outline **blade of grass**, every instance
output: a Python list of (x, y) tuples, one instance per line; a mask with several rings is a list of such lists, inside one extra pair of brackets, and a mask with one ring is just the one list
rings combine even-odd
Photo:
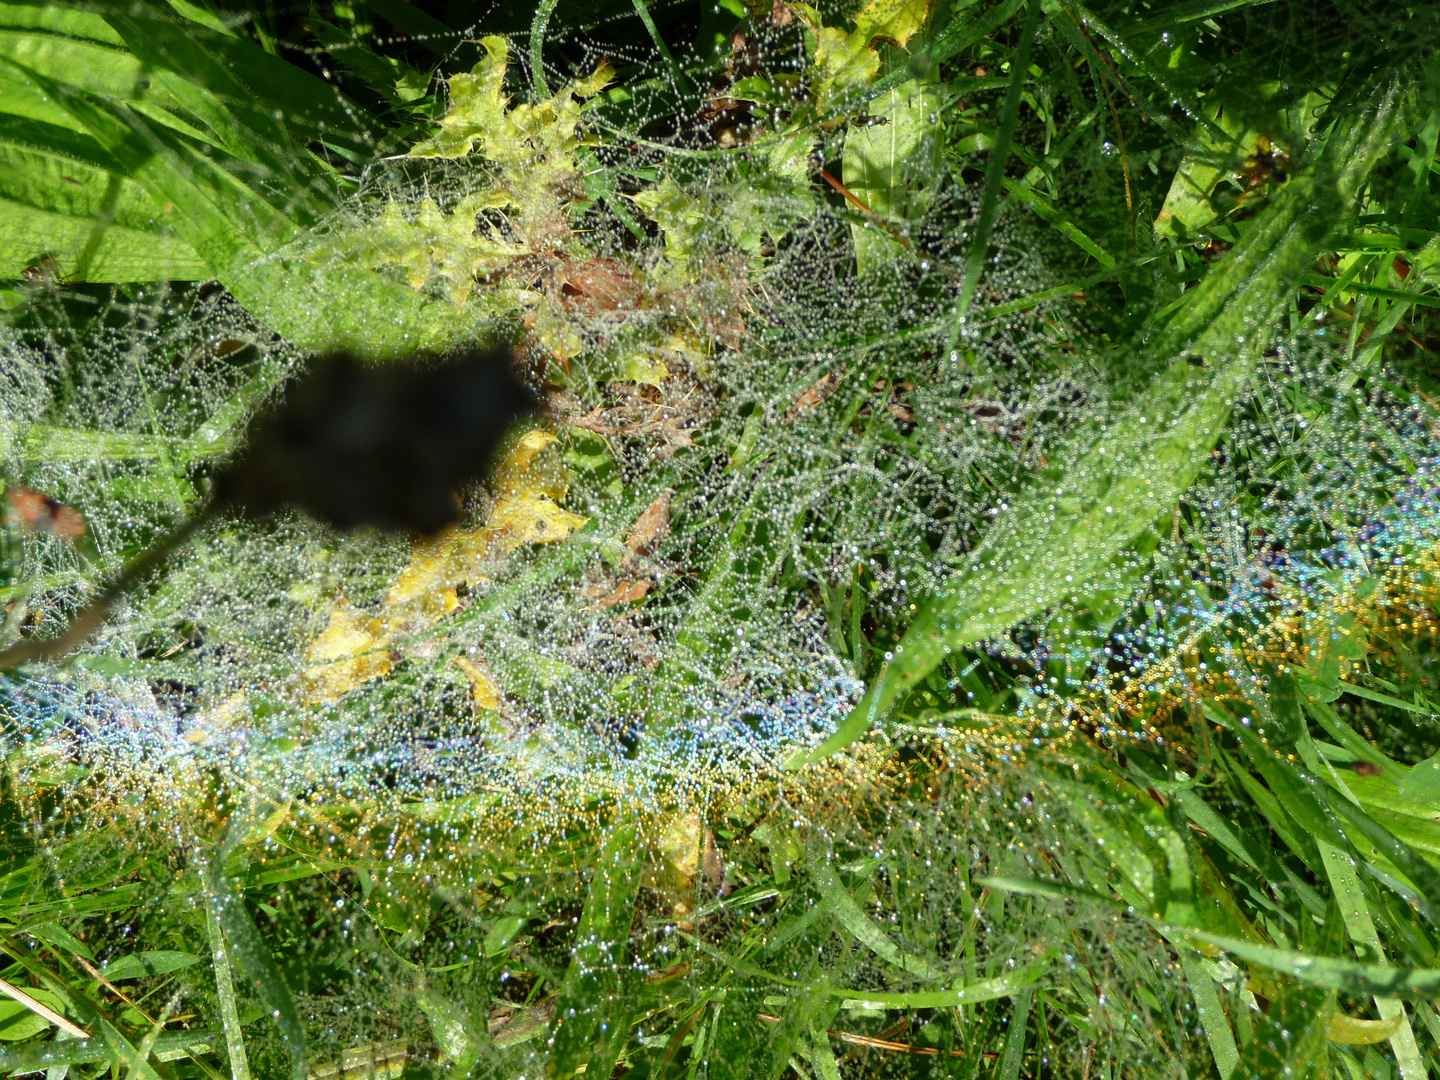
[(794, 755), (785, 766), (791, 770), (830, 755), (859, 738), (887, 713), (899, 694), (923, 678), (947, 656), (995, 635), (1068, 597), (1074, 601), (1151, 522), (1172, 510), (1224, 431), (1233, 403), (1246, 391), (1254, 362), (1277, 331), (1275, 313), (1286, 305), (1301, 274), (1315, 259), (1341, 206), (1347, 206), (1394, 138), (1400, 110), (1395, 86), (1377, 86), (1369, 105), (1330, 139), (1320, 164), (1308, 178), (1299, 177), (1252, 223), (1253, 231), (1202, 281), (1152, 345), (1152, 353), (1173, 358), (1132, 403), (1130, 409), (1071, 441), (1056, 468), (1047, 470), (1011, 501), (1009, 509), (970, 556), (968, 567), (951, 578), (917, 617), (874, 682), (837, 731), (812, 750)]
[(812, 865), (812, 873), (834, 918), (859, 941), (888, 964), (922, 978), (940, 981), (946, 975), (920, 958), (903, 953), (875, 923), (866, 917), (827, 863), (817, 860)]
[(1362, 997), (1386, 997), (1407, 1001), (1433, 1000), (1440, 997), (1440, 969), (1399, 967), (1385, 964), (1373, 964), (1263, 945), (1187, 927), (1157, 926), (1164, 933), (1211, 945), (1238, 959), (1291, 977), (1308, 984)]
[(978, 215), (966, 261), (964, 276), (952, 317), (953, 321), (946, 347), (947, 356), (955, 350), (987, 256), (989, 240), (998, 211), (998, 204), (1022, 98), (1021, 93), (1028, 68), (1030, 50), (1037, 28), (1041, 5), (1039, 0), (1030, 0), (1018, 45), (1011, 61), (1011, 69), (996, 139), (987, 162)]
[(893, 993), (868, 991), (838, 986), (829, 988), (829, 992), (843, 998), (841, 1008), (874, 1009), (885, 1010), (898, 1009), (951, 1008), (1011, 996), (1023, 990), (1041, 978), (1050, 969), (1053, 951), (1040, 961), (1017, 969), (1005, 975), (961, 985), (951, 989)]
[(1198, 1011), (1221, 1080), (1228, 1080), (1238, 1066), (1239, 1052), (1229, 1022), (1213, 981), (1204, 967), (1201, 955), (1193, 949), (1183, 948), (1178, 950), (1184, 972)]
[(549, 22), (559, 0), (540, 0), (536, 8), (529, 35), (529, 50), (531, 82), (536, 94), (543, 99), (551, 96), (544, 70), (543, 51)]
[(244, 897), (234, 888), (224, 870), (225, 857), (241, 840), (243, 830), (233, 825), (231, 834), (214, 855), (205, 871), (205, 905), (217, 922), (226, 946), (226, 956), (233, 956), (250, 983), (267, 1007), (279, 1034), (290, 1064), (290, 1072), (294, 1080), (304, 1080), (309, 1067), (304, 1026), (292, 995), (245, 905)]
[[(1347, 853), (1323, 840), (1319, 840), (1320, 853), (1348, 934), (1356, 945), (1364, 947), (1368, 960), (1384, 960), (1385, 953), (1369, 911), (1357, 872)], [(1400, 1020), (1399, 1027), (1389, 1038), (1403, 1080), (1425, 1080), (1429, 1073), (1420, 1057), (1417, 1044), (1402, 1003), (1393, 997), (1376, 995), (1374, 999), (1376, 1008), (1383, 1020), (1391, 1021)]]
[(582, 1071), (608, 1077), (627, 1042), (632, 1014), (638, 1004), (629, 987), (628, 941), (641, 877), (638, 833), (633, 825), (613, 825), (602, 842), (590, 888), (576, 932), (576, 942), (557, 1005), (549, 1074), (557, 1080), (566, 1080)]
[(231, 1072), (232, 1080), (250, 1080), (249, 1064), (235, 994), (231, 967), (218, 919), (212, 905), (207, 903), (205, 907), (206, 925), (210, 943), (212, 964)]
[[(43, 1072), (54, 1066), (119, 1062), (118, 1058), (109, 1043), (103, 1038), (97, 1036), (82, 1040), (51, 1041), (0, 1048), (0, 1072), (18, 1074)], [(202, 1030), (160, 1032), (152, 1049), (158, 1059), (182, 1050), (193, 1050), (196, 1054), (208, 1049), (217, 1036), (214, 1032)]]
[(1027, 988), (1016, 994), (1003, 1056), (997, 1075), (998, 1080), (1018, 1080), (1024, 1054), (1029, 1013), (1033, 993), (1033, 989)]

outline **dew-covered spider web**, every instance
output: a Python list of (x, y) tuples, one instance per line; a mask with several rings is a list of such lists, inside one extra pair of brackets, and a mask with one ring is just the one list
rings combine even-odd
[[(1341, 697), (1372, 641), (1390, 642), (1367, 701), (1396, 701), (1409, 677), (1428, 685), (1440, 525), (1435, 407), (1417, 377), (1328, 303), (1292, 299), (1302, 270), (1263, 270), (1184, 325), (1243, 242), (1241, 223), (1279, 221), (1271, 247), (1307, 272), (1317, 257), (1282, 220), (1304, 184), (1353, 203), (1391, 113), (1350, 87), (1280, 101), (1263, 143), (1232, 113), (1174, 110), (1189, 142), (1117, 151), (1108, 89), (1007, 100), (1009, 64), (1073, 45), (1025, 5), (1024, 30), (948, 79), (904, 65), (907, 42), (936, 41), (929, 4), (876, 2), (833, 10), (782, 4), (701, 14), (689, 53), (661, 48), (643, 3), (546, 36), (556, 4), (506, 33), (396, 25), (343, 4), (265, 56), (336, 76), (315, 110), (228, 98), (222, 79), (185, 70), (172, 13), (41, 27), (164, 72), (155, 101), (118, 111), (134, 140), (88, 114), (84, 167), (118, 177), (109, 209), (135, 250), (54, 235), (15, 263), (0, 340), (0, 471), (13, 496), (0, 541), (1, 644), (59, 636), (108, 579), (207, 505), (213, 475), (314, 354), (342, 347), (378, 363), (476, 342), (508, 346), (540, 409), (512, 430), (487, 481), (459, 493), (461, 523), (434, 536), (331, 529), (295, 510), (256, 520), (223, 510), (126, 597), (71, 656), (0, 672), (11, 830), (45, 853), (48, 877), (0, 878), (0, 899), (55, 890), (54, 912), (105, 919), (103, 969), (135, 927), (154, 977), (180, 972), (168, 1014), (193, 1007), (210, 1043), (164, 1031), (165, 1049), (208, 1047), (265, 1075), (537, 1075), (546, 1062), (627, 1061), (662, 1077), (673, 1061), (765, 1063), (745, 1030), (788, 1031), (804, 1076), (840, 1076), (826, 1033), (903, 1004), (915, 1017), (841, 1043), (911, 1057), (964, 1056), (933, 1025), (981, 1001), (1007, 999), (1022, 1032), (1042, 970), (1088, 971), (1074, 1025), (1047, 1046), (1058, 1075), (1086, 1075), (1096, 1052), (1140, 1055), (1158, 1039), (1176, 1060), (1207, 1052), (1189, 999), (1158, 1001), (1117, 1035), (1103, 1003), (1143, 977), (1178, 988), (1180, 955), (1138, 925), (1092, 926), (1072, 896), (1054, 911), (971, 883), (982, 874), (1048, 875), (1082, 863), (1087, 816), (1036, 779), (1112, 752), (1194, 766), (1197, 741), (1227, 723), (1261, 732), (1290, 720), (1270, 703), (1273, 678), (1290, 678), (1320, 709)], [(1081, 140), (1094, 144), (1086, 197), (1128, 208), (1111, 236), (1088, 237), (1035, 179)], [(1416, 758), (1436, 750), (1431, 720), (1376, 735), (1352, 700), (1333, 709), (1338, 756), (1351, 728)], [(202, 209), (156, 193), (195, 176), (240, 240), (163, 217)], [(389, 111), (345, 125), (344, 78), (368, 83)], [(721, 967), (732, 982), (691, 1009), (663, 996)], [(251, 60), (223, 43), (242, 21), (192, 32), (237, 72)], [(189, 79), (227, 107), (233, 131), (214, 117), (174, 88)], [(989, 1069), (1004, 1040), (989, 1029), (966, 1053)], [(1325, 116), (1329, 101), (1365, 102), (1367, 123)], [(112, 906), (85, 907), (101, 880), (130, 891)], [(990, 176), (984, 154), (1013, 147), (1021, 164)], [(1218, 165), (1221, 122), (1247, 153)], [(54, 77), (26, 67), (16, 83), (50, 94)], [(141, 253), (170, 269), (133, 284)]]

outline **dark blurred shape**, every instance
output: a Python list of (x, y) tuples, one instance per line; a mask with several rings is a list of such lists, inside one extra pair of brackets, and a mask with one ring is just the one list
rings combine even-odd
[(233, 506), (257, 517), (289, 505), (342, 529), (365, 526), (433, 533), (458, 519), (457, 490), (485, 475), (498, 444), (512, 423), (536, 409), (535, 395), (517, 378), (509, 349), (466, 351), (383, 364), (366, 364), (344, 353), (323, 356), (286, 389), (282, 402), (252, 421), (241, 452), (216, 476), (216, 506)]

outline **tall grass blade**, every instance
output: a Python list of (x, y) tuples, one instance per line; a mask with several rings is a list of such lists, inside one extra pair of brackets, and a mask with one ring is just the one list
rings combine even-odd
[[(1347, 931), (1352, 941), (1372, 960), (1383, 960), (1385, 954), (1366, 901), (1358, 875), (1347, 854), (1320, 839), (1320, 853)], [(1389, 1037), (1401, 1075), (1406, 1080), (1425, 1080), (1428, 1072), (1420, 1056), (1413, 1032), (1401, 1002), (1392, 997), (1375, 995), (1375, 1007), (1385, 1021), (1400, 1021), (1397, 1030)]]
[(1224, 431), (1232, 406), (1248, 387), (1253, 364), (1278, 330), (1276, 315), (1322, 247), (1340, 207), (1347, 206), (1394, 139), (1400, 114), (1398, 88), (1388, 83), (1375, 89), (1367, 108), (1337, 123), (1311, 173), (1293, 179), (1279, 198), (1256, 219), (1248, 236), (1198, 286), (1147, 351), (1171, 359), (1124, 411), (1097, 430), (1074, 437), (1061, 456), (1059, 466), (1045, 471), (1010, 501), (1010, 509), (967, 559), (968, 567), (954, 576), (914, 621), (885, 667), (837, 731), (812, 751), (793, 756), (790, 769), (827, 756), (856, 740), (888, 712), (897, 697), (957, 650), (985, 640), (1066, 599), (1078, 603), (1134, 538), (1175, 505)]

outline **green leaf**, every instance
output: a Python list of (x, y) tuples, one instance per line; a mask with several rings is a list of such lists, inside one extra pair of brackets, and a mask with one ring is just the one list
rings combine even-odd
[[(897, 223), (902, 231), (923, 216), (933, 198), (935, 178), (940, 175), (943, 126), (939, 120), (940, 98), (937, 83), (915, 80), (893, 88), (871, 102), (870, 117), (883, 122), (851, 130), (846, 138), (842, 162), (842, 178), (846, 186), (884, 221)], [(851, 223), (851, 234), (855, 246), (857, 270), (863, 275), (890, 263), (902, 250), (900, 243), (870, 223)]]
[(94, 956), (88, 947), (63, 927), (55, 923), (44, 923), (36, 925), (26, 925), (25, 931), (53, 946), (92, 961)]
[[(6, 998), (0, 998), (0, 1040), (19, 1041), (33, 1037), (51, 1026), (50, 1021), (19, 1002)], [(64, 1012), (64, 1005), (57, 996), (46, 991), (27, 987), (24, 991), (36, 1000), (60, 1013)]]
[(123, 175), (118, 164), (95, 141), (67, 128), (0, 113), (0, 277), (16, 278), (47, 256), (55, 262), (55, 276), (62, 281), (204, 280), (212, 276), (209, 266), (176, 231), (167, 212), (144, 189)]
[(199, 958), (191, 954), (173, 950), (156, 950), (127, 955), (108, 964), (101, 969), (102, 974), (112, 982), (126, 979), (161, 975), (187, 968), (200, 962)]
[(1326, 1056), (1326, 1041), (1330, 1023), (1336, 1012), (1336, 995), (1309, 987), (1287, 983), (1280, 986), (1278, 995), (1270, 1001), (1270, 1013), (1259, 1016), (1255, 1035), (1242, 1049), (1236, 1072), (1239, 1077), (1284, 1077), (1299, 1080), (1311, 1074), (1312, 1067)]
[(1154, 351), (1173, 358), (1123, 413), (1068, 442), (1057, 467), (1045, 471), (1010, 501), (1010, 509), (966, 560), (970, 565), (949, 580), (913, 623), (874, 683), (837, 731), (812, 751), (795, 755), (786, 765), (792, 769), (828, 756), (857, 739), (887, 713), (898, 696), (958, 650), (988, 639), (1056, 604), (1078, 601), (1112, 559), (1156, 518), (1171, 511), (1223, 433), (1232, 405), (1247, 388), (1254, 361), (1278, 329), (1276, 316), (1326, 238), (1336, 207), (1345, 206), (1391, 143), (1398, 115), (1398, 94), (1391, 86), (1378, 89), (1368, 109), (1331, 137), (1319, 166), (1308, 177), (1296, 177), (1256, 221), (1247, 237), (1196, 288), (1159, 337)]
[(919, 957), (903, 953), (875, 923), (866, 917), (849, 893), (844, 888), (828, 863), (818, 860), (812, 864), (811, 871), (835, 919), (858, 940), (883, 960), (895, 967), (924, 979), (942, 980), (946, 974)]

